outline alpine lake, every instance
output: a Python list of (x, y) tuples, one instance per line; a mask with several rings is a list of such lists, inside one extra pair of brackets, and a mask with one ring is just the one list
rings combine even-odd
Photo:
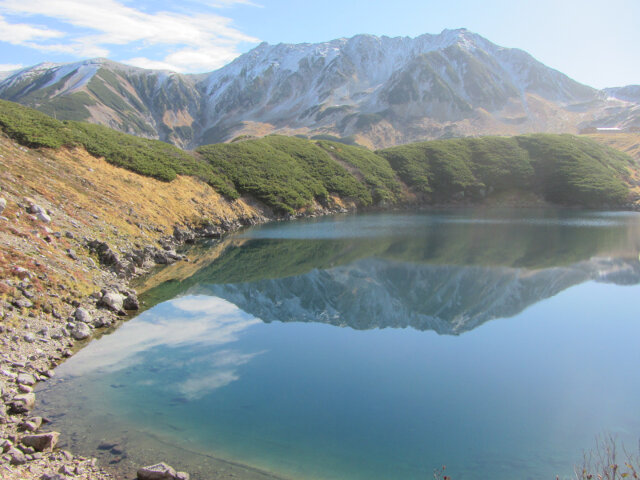
[(51, 429), (63, 432), (63, 447), (97, 458), (132, 477), (136, 466), (162, 461), (191, 474), (192, 479), (428, 479), (445, 464), (452, 480), (486, 480), (569, 479), (599, 436), (610, 434), (633, 451), (640, 436), (640, 213), (566, 210), (456, 209), (418, 213), (362, 214), (273, 223), (243, 231), (216, 242), (194, 246), (189, 255), (192, 261), (171, 265), (137, 284), (147, 309), (115, 331), (95, 340), (57, 369), (55, 378), (39, 387), (37, 413), (52, 419)]

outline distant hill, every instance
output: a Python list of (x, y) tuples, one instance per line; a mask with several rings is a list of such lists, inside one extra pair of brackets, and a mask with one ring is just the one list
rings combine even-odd
[(190, 153), (162, 141), (140, 138), (98, 125), (82, 122), (56, 120), (36, 110), (15, 103), (0, 100), (0, 130), (21, 144), (33, 148), (81, 147), (94, 156), (104, 157), (109, 163), (168, 182), (180, 175), (197, 176), (227, 198), (236, 199), (242, 195), (259, 201), (279, 215), (345, 207), (386, 207), (399, 204), (478, 204), (507, 194), (526, 199), (532, 198), (556, 204), (596, 207), (625, 205), (635, 200), (631, 195), (638, 178), (638, 163), (628, 155), (584, 137), (569, 135), (536, 134), (511, 137), (487, 137), (441, 140), (410, 144), (372, 152), (364, 148), (331, 141), (271, 135), (258, 139), (238, 139), (233, 143), (205, 145)]
[(501, 47), (468, 30), (462, 29), (411, 38), (362, 35), (316, 44), (262, 44), (218, 70), (207, 74), (187, 75), (129, 67), (103, 58), (68, 64), (43, 64), (0, 76), (0, 98), (28, 105), (63, 120), (85, 120), (144, 137), (164, 140), (186, 149), (229, 140), (241, 135), (263, 136), (273, 132), (291, 135), (348, 137), (371, 148), (381, 148), (415, 141), (447, 137), (495, 134), (506, 135), (540, 132), (575, 133), (587, 127), (616, 126), (626, 128), (640, 126), (640, 106), (636, 86), (600, 91), (581, 84), (535, 60), (532, 56), (521, 50)]

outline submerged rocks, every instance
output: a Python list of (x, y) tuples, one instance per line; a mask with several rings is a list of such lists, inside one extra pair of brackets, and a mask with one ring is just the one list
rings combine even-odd
[(189, 474), (184, 472), (177, 472), (170, 466), (164, 463), (160, 463), (155, 465), (140, 468), (137, 472), (137, 480), (189, 480)]
[(24, 436), (22, 439), (22, 444), (28, 447), (32, 447), (39, 452), (49, 452), (53, 450), (57, 443), (60, 435), (58, 432), (48, 432), (48, 433), (29, 435)]

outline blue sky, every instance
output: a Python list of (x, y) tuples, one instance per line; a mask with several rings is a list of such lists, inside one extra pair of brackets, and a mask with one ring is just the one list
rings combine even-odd
[(204, 72), (218, 68), (262, 41), (273, 43), (319, 42), (362, 33), (393, 36), (415, 36), (425, 33), (439, 33), (442, 29), (465, 27), (500, 45), (524, 49), (546, 64), (567, 74), (578, 81), (597, 87), (640, 84), (640, 0), (526, 0), (411, 0), (377, 1), (325, 0), (321, 3), (289, 0), (184, 0), (180, 1), (88, 0), (0, 0), (0, 71), (47, 61), (66, 62), (100, 56), (142, 67), (163, 68), (184, 72)]

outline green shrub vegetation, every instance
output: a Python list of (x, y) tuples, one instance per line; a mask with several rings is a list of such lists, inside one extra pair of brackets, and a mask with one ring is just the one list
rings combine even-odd
[(445, 202), (460, 196), (478, 198), (492, 191), (519, 190), (529, 190), (554, 203), (591, 206), (624, 204), (628, 197), (628, 168), (634, 165), (631, 157), (595, 142), (591, 139), (569, 135), (533, 134), (513, 137), (488, 137), (451, 139), (417, 143), (381, 150), (376, 153), (386, 158), (401, 180), (418, 193), (424, 194), (428, 201)]
[(349, 172), (314, 143), (300, 138), (273, 135), (259, 139), (227, 144), (216, 144), (199, 147), (196, 151), (205, 158), (219, 171), (232, 180), (238, 192), (252, 195), (278, 211), (292, 213), (297, 209), (311, 206), (314, 200), (326, 205), (331, 193), (344, 197), (352, 197), (362, 205), (369, 205), (372, 201), (370, 192)]
[(377, 204), (382, 202), (395, 203), (402, 199), (402, 187), (393, 170), (386, 159), (366, 149), (351, 146), (324, 140), (319, 140), (317, 145), (339, 161), (350, 166), (352, 170), (356, 170), (356, 174), (372, 191), (373, 202)]
[[(291, 213), (318, 203), (328, 206), (331, 194), (351, 199), (361, 206), (401, 203), (406, 200), (407, 190), (417, 194), (420, 201), (427, 203), (445, 203), (462, 198), (477, 201), (494, 192), (531, 192), (553, 203), (581, 205), (592, 207), (623, 204), (629, 198), (630, 170), (638, 167), (631, 157), (587, 138), (568, 135), (535, 134), (512, 137), (459, 138), (410, 144), (372, 152), (366, 149), (322, 138), (310, 139), (272, 135), (258, 139), (239, 138), (235, 143), (207, 145), (189, 153), (167, 143), (125, 134), (100, 125), (71, 121), (59, 121), (43, 113), (15, 103), (0, 100), (0, 129), (20, 144), (34, 148), (53, 148), (81, 146), (93, 155), (103, 157), (112, 164), (165, 181), (171, 181), (178, 175), (192, 175), (202, 179), (228, 198), (237, 199), (241, 193), (251, 195), (280, 213)], [(85, 102), (86, 98), (78, 96), (77, 101)]]
[(109, 163), (125, 168), (140, 174), (153, 177), (165, 181), (171, 181), (178, 175), (192, 175), (201, 178), (222, 194), (232, 198), (237, 198), (238, 194), (229, 180), (213, 169), (211, 165), (180, 149), (164, 142), (137, 137), (119, 132), (103, 126), (86, 123), (55, 120), (43, 113), (14, 103), (0, 100), (0, 128), (9, 136), (21, 144), (33, 148), (48, 148), (57, 149), (63, 146), (83, 146), (91, 155), (104, 157)]

